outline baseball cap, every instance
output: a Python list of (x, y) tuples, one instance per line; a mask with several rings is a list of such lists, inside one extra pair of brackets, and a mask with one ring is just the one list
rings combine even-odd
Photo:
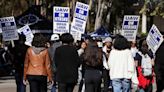
[(111, 37), (107, 37), (106, 39), (105, 37), (105, 41), (104, 39), (103, 43), (108, 42), (112, 42), (112, 38)]
[(59, 40), (59, 35), (57, 34), (52, 34), (51, 37), (51, 39), (49, 40), (54, 41)]

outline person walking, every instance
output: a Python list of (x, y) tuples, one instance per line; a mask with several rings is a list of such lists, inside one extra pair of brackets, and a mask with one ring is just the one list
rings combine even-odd
[[(78, 81), (79, 87), (78, 92), (81, 92), (83, 88), (84, 80), (84, 72), (82, 68), (83, 68), (82, 65), (82, 63), (78, 69)], [(84, 52), (87, 46), (87, 44), (84, 40), (81, 44), (80, 50), (79, 48), (78, 51), (78, 55), (81, 56)]]
[(131, 52), (129, 48), (130, 48), (129, 44), (126, 38), (121, 35), (117, 35), (115, 39), (114, 38), (114, 42), (113, 45), (114, 49), (112, 49), (109, 55), (108, 61), (108, 65), (110, 70), (110, 78), (112, 81), (113, 91), (116, 92), (130, 92), (131, 88), (131, 79), (134, 74), (135, 70), (135, 66), (133, 57)]
[(141, 92), (152, 92), (153, 75), (154, 57), (153, 55), (148, 48), (148, 46), (146, 42), (146, 41), (145, 39), (142, 43), (141, 47), (137, 53), (136, 54), (135, 59), (137, 63), (138, 77), (139, 83), (138, 88), (139, 86), (138, 91)]
[(103, 73), (102, 71), (103, 75), (102, 73), (103, 79), (104, 88), (103, 86), (103, 92), (108, 92), (109, 88), (112, 88), (110, 78), (109, 72), (109, 68), (107, 63), (110, 52), (112, 49), (112, 38), (110, 37), (106, 37), (108, 38), (105, 38), (104, 42), (103, 40), (104, 46), (102, 49), (104, 53), (105, 59), (103, 60), (103, 64), (104, 68), (103, 66)]
[(102, 49), (98, 47), (97, 42), (93, 40), (90, 40), (84, 52), (81, 57), (83, 63), (84, 78), (85, 88), (85, 92), (101, 92), (101, 79), (102, 75), (103, 61), (103, 53)]
[(24, 84), (23, 83), (23, 77), (24, 65), (24, 61), (27, 49), (30, 47), (26, 45), (25, 44), (26, 39), (24, 35), (19, 35), (19, 40), (14, 41), (15, 43), (15, 47), (11, 48), (11, 50), (10, 50), (13, 56), (13, 63), (12, 61), (15, 70), (15, 74), (13, 75), (15, 75), (15, 79), (17, 87), (17, 92), (26, 92), (25, 88), (26, 89)]
[[(156, 51), (155, 56), (156, 56), (155, 59), (155, 63), (154, 68), (156, 77), (157, 91), (155, 92), (162, 92), (163, 89), (164, 91), (164, 61), (163, 63), (164, 57), (164, 42), (162, 42), (162, 43), (158, 50)], [(161, 32), (163, 36), (164, 36), (164, 32)]]
[(35, 35), (32, 42), (32, 47), (28, 48), (27, 52), (26, 53), (24, 65), (24, 81), (23, 81), (25, 85), (27, 85), (27, 81), (29, 82), (30, 88), (30, 92), (47, 92), (47, 81), (51, 82), (53, 85), (52, 74), (50, 62), (50, 58), (48, 52), (48, 51), (45, 47), (46, 40), (45, 39), (43, 35), (39, 34), (37, 35)]
[[(54, 58), (56, 57), (54, 57), (56, 49), (56, 48), (61, 46), (62, 45), (60, 41), (59, 35), (57, 34), (52, 34), (50, 40), (50, 44), (48, 48), (48, 52), (50, 56), (52, 69), (53, 75), (53, 79), (55, 82), (56, 78), (55, 79), (56, 76), (56, 68)], [(51, 88), (51, 92), (56, 92), (56, 83), (54, 83)]]
[(73, 92), (73, 90), (76, 84), (77, 84), (78, 74), (78, 68), (80, 64), (80, 61), (77, 50), (75, 49), (77, 48), (72, 45), (72, 44), (74, 40), (71, 34), (67, 33), (65, 33), (61, 35), (60, 39), (62, 43), (62, 45), (60, 47), (56, 48), (54, 59), (55, 63), (54, 61), (56, 68), (56, 80), (58, 84), (58, 91), (61, 92)]

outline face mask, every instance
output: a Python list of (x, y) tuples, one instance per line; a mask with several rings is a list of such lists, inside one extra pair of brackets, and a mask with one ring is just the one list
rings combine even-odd
[(8, 47), (4, 47), (4, 50), (7, 51), (8, 49)]
[(98, 47), (101, 47), (99, 48), (103, 47), (103, 43), (101, 42), (97, 42)]

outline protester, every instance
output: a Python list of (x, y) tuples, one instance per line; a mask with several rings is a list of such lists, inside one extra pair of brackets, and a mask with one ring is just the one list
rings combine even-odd
[(133, 59), (131, 51), (130, 51), (128, 42), (126, 38), (120, 35), (117, 35), (114, 41), (113, 47), (115, 48), (113, 49), (112, 49), (109, 56), (108, 63), (110, 71), (110, 77), (112, 81), (113, 91), (116, 92), (130, 92), (131, 88), (131, 79), (134, 74), (135, 70), (135, 68), (134, 59)]
[[(80, 65), (80, 67), (78, 69), (78, 75), (79, 77), (78, 78), (79, 90), (77, 91), (81, 92), (82, 91), (83, 83), (84, 83), (83, 80), (84, 76), (84, 72), (82, 68), (82, 65)], [(78, 49), (78, 53), (80, 57), (84, 52), (86, 48), (87, 44), (84, 40), (81, 44), (81, 47), (82, 48)]]
[(79, 48), (78, 50), (78, 54), (80, 57), (82, 53), (83, 54), (85, 49), (87, 45), (87, 44), (84, 40), (81, 44), (80, 50)]
[[(135, 60), (136, 53), (138, 52), (137, 41), (130, 41), (130, 49), (133, 57)], [(136, 91), (138, 90), (138, 80), (137, 83), (133, 83), (132, 86), (133, 90)], [(136, 71), (135, 70), (136, 73), (135, 78), (138, 79), (137, 76), (137, 61), (135, 61)]]
[(50, 62), (50, 58), (48, 52), (48, 51), (45, 47), (46, 40), (45, 39), (43, 35), (39, 34), (37, 35), (35, 35), (33, 39), (32, 46), (33, 47), (28, 48), (28, 51), (27, 49), (24, 65), (24, 84), (26, 85), (28, 80), (30, 87), (30, 92), (47, 92), (47, 81), (51, 82), (53, 85), (52, 74)]
[(146, 41), (145, 39), (142, 43), (141, 48), (140, 48), (138, 53), (136, 53), (135, 60), (138, 60), (136, 61), (137, 63), (138, 77), (139, 83), (139, 87), (138, 91), (140, 92), (144, 91), (142, 92), (152, 92), (153, 75), (154, 58), (153, 54), (149, 51), (148, 46), (146, 42)]
[(83, 62), (84, 75), (85, 91), (86, 92), (101, 92), (101, 81), (102, 73), (103, 61), (102, 63), (103, 59), (103, 54), (102, 49), (98, 47), (97, 42), (93, 40), (90, 40), (89, 43), (88, 43), (84, 53), (82, 54), (81, 58)]
[(110, 79), (109, 75), (110, 77), (109, 72), (109, 68), (107, 63), (110, 52), (112, 49), (112, 38), (110, 37), (106, 37), (108, 38), (105, 38), (104, 42), (103, 40), (104, 45), (103, 49), (102, 47), (105, 56), (105, 60), (103, 60), (103, 66), (104, 66), (103, 70), (102, 74), (103, 72), (102, 76), (103, 74), (103, 82), (104, 86), (103, 90), (105, 90), (102, 92), (108, 92), (109, 88), (109, 85), (111, 88)]
[[(164, 42), (162, 42), (161, 46), (160, 46), (155, 55), (156, 55), (155, 60), (155, 65), (154, 66), (156, 78), (157, 90), (156, 92), (162, 92), (163, 89), (164, 91), (164, 60), (163, 62), (164, 58)], [(163, 31), (162, 34), (163, 35), (164, 35)]]
[(15, 46), (13, 47), (15, 48), (11, 48), (11, 52), (13, 56), (13, 64), (15, 71), (15, 75), (14, 73), (17, 87), (17, 92), (26, 92), (25, 87), (25, 85), (23, 83), (23, 77), (24, 65), (24, 61), (27, 49), (30, 47), (26, 45), (25, 46), (25, 42), (26, 40), (25, 35), (21, 34), (19, 37), (19, 40), (14, 41)]
[[(56, 78), (55, 74), (56, 76), (56, 68), (54, 58), (56, 57), (54, 57), (57, 46), (58, 47), (62, 45), (60, 41), (59, 36), (58, 34), (53, 34), (50, 39), (50, 44), (48, 50), (48, 52), (50, 56), (52, 68), (53, 76), (53, 80), (55, 81), (56, 80), (55, 76)], [(56, 92), (56, 83), (54, 83), (54, 84), (51, 89), (51, 92)]]
[(137, 52), (138, 52), (138, 49), (136, 45), (137, 45), (136, 41), (132, 41), (131, 44), (131, 48), (130, 49), (132, 53), (133, 57), (135, 57)]
[(71, 34), (67, 33), (65, 33), (61, 35), (60, 40), (62, 41), (62, 45), (56, 49), (54, 58), (56, 69), (56, 80), (58, 84), (58, 91), (61, 92), (73, 92), (74, 87), (77, 83), (78, 75), (78, 69), (80, 62), (80, 61), (77, 50), (76, 49), (72, 44), (74, 40)]

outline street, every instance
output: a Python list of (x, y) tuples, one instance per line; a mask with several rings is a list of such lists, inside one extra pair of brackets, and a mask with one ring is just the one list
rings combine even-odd
[[(6, 77), (0, 77), (0, 92), (16, 92), (16, 86), (15, 81), (13, 76), (8, 76)], [(29, 89), (29, 85), (27, 85), (26, 90), (26, 92), (30, 92)], [(74, 92), (78, 92), (77, 89), (77, 85), (74, 90)], [(50, 90), (47, 91), (50, 92)]]
[[(13, 76), (8, 76), (6, 77), (0, 77), (0, 92), (16, 92), (16, 86), (15, 81)], [(155, 92), (156, 88), (155, 84), (153, 84), (153, 92)], [(78, 87), (76, 86), (74, 90), (74, 92), (78, 92), (77, 89), (78, 91)], [(26, 88), (26, 92), (29, 92), (29, 84)], [(50, 92), (50, 90), (47, 91)]]
[(12, 76), (8, 77), (1, 77), (0, 80), (0, 92), (16, 92), (16, 86), (15, 82), (14, 77), (10, 77)]

